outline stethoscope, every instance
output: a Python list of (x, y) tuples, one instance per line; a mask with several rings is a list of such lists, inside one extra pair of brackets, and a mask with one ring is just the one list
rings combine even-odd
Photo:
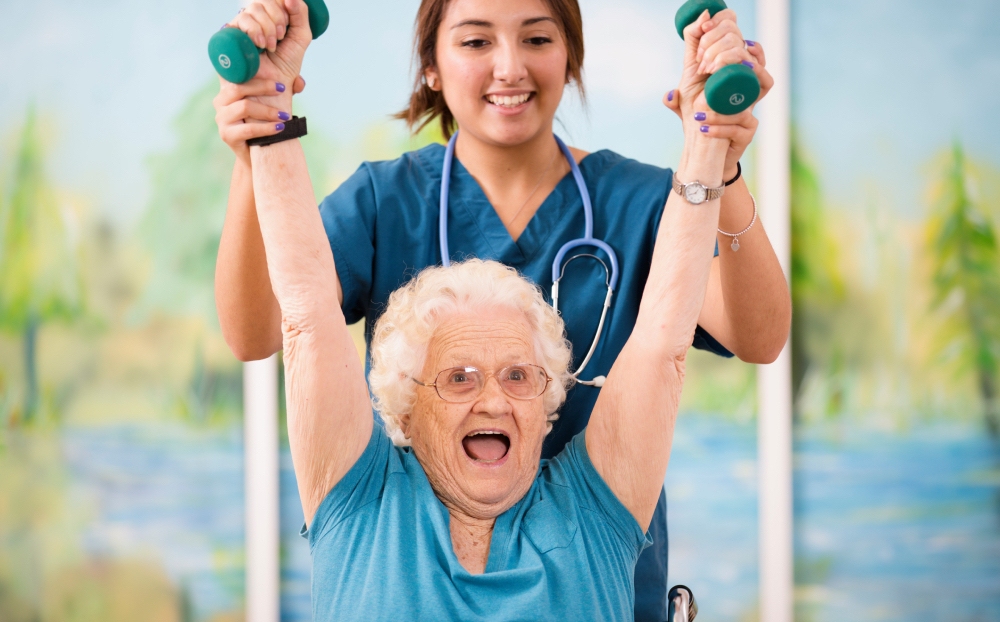
[[(616, 255), (612, 248), (603, 241), (593, 237), (593, 212), (591, 200), (584, 179), (575, 159), (563, 141), (557, 136), (553, 135), (559, 148), (568, 161), (582, 199), (585, 217), (585, 231), (583, 237), (569, 241), (560, 248), (552, 263), (552, 306), (558, 313), (559, 286), (567, 266), (574, 260), (585, 257), (597, 260), (605, 269), (607, 291), (599, 323), (590, 348), (579, 367), (572, 375), (578, 383), (599, 388), (603, 386), (606, 377), (600, 374), (589, 381), (579, 379), (580, 374), (591, 360), (601, 336), (614, 290), (617, 284), (619, 268)], [(457, 131), (451, 138), (446, 149), (443, 163), (440, 202), (439, 234), (442, 263), (446, 268), (451, 264), (447, 236), (448, 209), (451, 173), (457, 136)], [(584, 253), (575, 255), (563, 262), (567, 252), (582, 246), (592, 246), (604, 251), (610, 260), (611, 265), (610, 270), (605, 262), (595, 255)]]

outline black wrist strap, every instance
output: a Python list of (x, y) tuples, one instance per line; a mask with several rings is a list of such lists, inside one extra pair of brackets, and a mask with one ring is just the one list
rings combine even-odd
[(277, 134), (250, 139), (246, 141), (248, 146), (264, 146), (276, 143), (301, 137), (307, 135), (307, 126), (305, 117), (293, 116), (290, 121), (285, 122), (285, 126), (283, 130)]
[(742, 173), (741, 165), (739, 161), (737, 163), (738, 170), (736, 175), (730, 180), (725, 182), (723, 186), (730, 186), (740, 178)]

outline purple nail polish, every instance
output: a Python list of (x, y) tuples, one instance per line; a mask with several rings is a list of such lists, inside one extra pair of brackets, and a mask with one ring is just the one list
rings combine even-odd
[(278, 123), (275, 125), (275, 129), (278, 133), (279, 132), (283, 131), (285, 128), (285, 124), (283, 123)]
[(668, 101), (673, 101), (674, 95), (674, 90), (672, 90), (668, 93), (667, 98)]
[(694, 116), (695, 120), (698, 121), (704, 121), (708, 118), (707, 117), (706, 113), (702, 112), (697, 112)]
[(228, 22), (227, 24), (223, 24), (220, 30), (223, 30), (227, 28), (228, 26)]
[(278, 115), (279, 117), (282, 121), (286, 121), (290, 120), (291, 116), (289, 113), (283, 111), (279, 111)]
[(703, 125), (700, 127), (700, 131), (703, 133), (708, 133), (710, 128), (708, 125)]
[(741, 65), (742, 64), (752, 69), (754, 66), (755, 65), (751, 62), (747, 61), (743, 60), (745, 61), (741, 61)]
[(753, 47), (757, 44), (754, 41), (750, 40), (746, 40), (745, 42), (747, 46), (752, 47)]
[(285, 85), (279, 82), (280, 83), (276, 83), (276, 88), (277, 92), (281, 93), (285, 92), (286, 88)]

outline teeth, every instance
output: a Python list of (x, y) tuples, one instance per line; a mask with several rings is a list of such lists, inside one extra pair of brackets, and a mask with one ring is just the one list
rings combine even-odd
[(516, 96), (504, 96), (488, 95), (487, 99), (491, 104), (507, 107), (512, 107), (520, 105), (526, 102), (529, 98), (531, 94), (523, 94)]
[(492, 430), (487, 430), (485, 431), (479, 431), (468, 434), (467, 436), (473, 436), (486, 434), (508, 436), (504, 432)]

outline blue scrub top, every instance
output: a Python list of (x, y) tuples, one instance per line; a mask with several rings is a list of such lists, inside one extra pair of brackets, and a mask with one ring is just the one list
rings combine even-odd
[(308, 530), (304, 529), (313, 557), (325, 563), (314, 565), (312, 574), (313, 618), (316, 622), (388, 620), (465, 621), (580, 620), (624, 621), (633, 619), (633, 567), (642, 549), (649, 543), (636, 521), (603, 480), (588, 457), (583, 433), (572, 440), (556, 458), (542, 462), (528, 494), (495, 520), (485, 573), (469, 574), (453, 552), (448, 511), (435, 494), (422, 467), (410, 448), (394, 447), (380, 426), (375, 425), (365, 452), (323, 500)]
[[(319, 206), (343, 290), (343, 309), (348, 323), (366, 319), (366, 341), (370, 344), (373, 328), (391, 293), (426, 267), (440, 264), (439, 235), (439, 206), (444, 146), (435, 143), (391, 161), (365, 163)], [(630, 160), (606, 149), (587, 155), (579, 164), (594, 207), (594, 235), (609, 244), (619, 256), (620, 276), (601, 340), (581, 378), (588, 379), (607, 373), (632, 332), (651, 261), (657, 230), (672, 182), (672, 171)], [(564, 242), (584, 236), (584, 215), (581, 197), (572, 175), (568, 173), (545, 200), (516, 242), (512, 239), (477, 182), (456, 157), (452, 170), (448, 226), (449, 246), (453, 262), (469, 257), (496, 260), (515, 268), (550, 294), (551, 267), (555, 254)], [(595, 260), (579, 259), (569, 264), (560, 287), (560, 309), (573, 350), (575, 367), (583, 359), (593, 340), (606, 292), (604, 269)], [(543, 458), (551, 458), (585, 428), (600, 389), (579, 384), (571, 389), (543, 449)], [(732, 355), (699, 326), (693, 345), (727, 357)], [(603, 257), (601, 251), (584, 247), (570, 253), (590, 252)]]

